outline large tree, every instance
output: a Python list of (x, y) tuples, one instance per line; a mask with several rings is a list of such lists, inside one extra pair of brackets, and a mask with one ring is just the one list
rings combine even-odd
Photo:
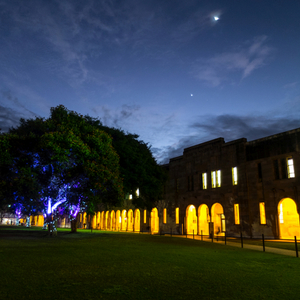
[[(120, 158), (120, 172), (123, 182), (124, 193), (128, 195), (131, 194), (133, 199), (132, 202), (136, 207), (150, 209), (155, 206), (157, 200), (161, 199), (166, 178), (166, 172), (156, 161), (152, 154), (150, 146), (146, 143), (139, 139), (139, 135), (124, 132), (123, 130), (106, 126), (98, 119), (89, 116), (85, 116), (86, 120), (91, 124), (100, 130), (108, 133), (112, 138), (112, 142), (113, 146)], [(139, 190), (139, 194), (135, 193), (138, 188)]]
[(72, 221), (72, 231), (76, 231), (76, 215), (82, 209), (92, 210), (98, 203), (108, 203), (117, 205), (123, 197), (123, 185), (119, 173), (119, 158), (112, 145), (112, 139), (108, 134), (92, 125), (86, 118), (61, 106), (51, 109), (51, 114), (48, 119), (38, 118), (26, 120), (21, 119), (20, 124), (17, 128), (10, 129), (9, 133), (0, 135), (1, 192), (1, 198), (13, 204), (17, 210), (21, 210), (26, 214), (32, 214), (38, 211), (44, 211), (51, 225), (52, 211), (59, 206), (63, 207), (69, 214)]

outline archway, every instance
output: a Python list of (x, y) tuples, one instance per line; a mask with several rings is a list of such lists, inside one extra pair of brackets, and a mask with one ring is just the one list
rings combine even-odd
[(101, 225), (100, 227), (101, 223), (101, 217), (100, 219), (101, 213), (99, 212), (97, 212), (96, 217), (96, 225), (97, 227), (95, 228), (100, 229)]
[(109, 219), (110, 219), (109, 215), (109, 211), (106, 211), (105, 216), (105, 229), (108, 230), (109, 228)]
[(126, 210), (123, 210), (122, 213), (121, 228), (122, 231), (126, 231), (127, 227), (127, 217), (126, 212), (127, 214)]
[(101, 218), (100, 229), (102, 229), (103, 231), (105, 224), (105, 213), (103, 210), (101, 213)]
[(295, 201), (290, 198), (284, 198), (279, 202), (278, 207), (279, 230), (279, 235), (281, 239), (291, 239), (295, 236), (299, 237), (300, 228), (299, 227), (299, 215), (297, 211), (297, 206), (295, 202)]
[(151, 233), (154, 234), (159, 232), (159, 221), (158, 212), (157, 208), (153, 208), (151, 212)]
[(139, 232), (140, 230), (140, 210), (138, 209), (136, 209), (134, 213), (134, 230), (135, 232)]
[(133, 231), (133, 212), (131, 208), (128, 212), (128, 231)]
[(189, 205), (186, 210), (186, 228), (187, 234), (197, 234), (197, 222), (196, 209), (194, 205)]
[(92, 220), (91, 225), (92, 229), (96, 229), (97, 227), (97, 215), (96, 213), (93, 217), (92, 215)]
[(220, 203), (216, 203), (212, 206), (211, 211), (211, 222), (213, 222), (213, 231), (214, 235), (224, 236), (225, 228), (225, 220), (224, 211), (222, 206)]
[(209, 209), (207, 205), (205, 204), (203, 204), (199, 206), (198, 211), (198, 226), (199, 224), (198, 230), (199, 234), (205, 235), (209, 235), (209, 224), (210, 220)]
[(118, 232), (121, 228), (121, 221), (122, 219), (120, 215), (120, 210), (117, 210), (116, 215), (116, 229)]
[(110, 216), (111, 214), (110, 220), (111, 218), (111, 230), (115, 230), (116, 221), (115, 223), (116, 219), (115, 221), (115, 211), (113, 211), (115, 210), (111, 211)]

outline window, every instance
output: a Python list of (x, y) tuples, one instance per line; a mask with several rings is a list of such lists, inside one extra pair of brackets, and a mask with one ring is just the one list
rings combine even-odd
[(275, 180), (280, 179), (279, 164), (278, 160), (274, 160), (273, 163), (274, 170), (274, 174)]
[(258, 177), (259, 181), (262, 181), (262, 168), (261, 163), (259, 163), (257, 164), (258, 172)]
[(221, 185), (221, 171), (219, 170), (215, 171), (212, 171), (211, 174), (212, 184), (212, 188), (220, 187)]
[(234, 204), (234, 209), (235, 223), (236, 225), (240, 224), (240, 219), (239, 208), (239, 204)]
[(202, 173), (202, 187), (203, 189), (207, 189), (207, 173)]
[(188, 191), (193, 191), (194, 189), (194, 180), (193, 175), (189, 176), (188, 177)]
[(144, 223), (146, 223), (147, 217), (147, 210), (144, 210)]
[(179, 208), (176, 208), (175, 211), (175, 220), (176, 224), (179, 224)]
[(238, 180), (237, 167), (233, 167), (232, 170), (232, 179), (233, 185), (237, 185), (238, 184)]
[(163, 223), (165, 223), (166, 225), (167, 221), (167, 210), (165, 207), (163, 210)]
[(265, 204), (264, 202), (260, 202), (259, 204), (260, 216), (260, 224), (266, 224), (266, 220), (265, 209)]
[(293, 158), (287, 158), (287, 168), (288, 178), (294, 178), (295, 176), (294, 167)]
[(226, 232), (226, 226), (225, 215), (223, 214), (221, 214), (221, 230), (222, 232)]
[(287, 159), (283, 158), (281, 160), (281, 171), (282, 179), (286, 179), (287, 177)]
[(140, 194), (139, 191), (139, 187), (136, 191), (136, 195), (138, 198)]
[(132, 194), (129, 194), (129, 198), (127, 199), (132, 200)]

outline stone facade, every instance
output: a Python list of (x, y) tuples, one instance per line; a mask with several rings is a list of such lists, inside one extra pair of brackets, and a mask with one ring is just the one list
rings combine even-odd
[[(300, 166), (299, 146), (300, 140), (300, 128), (249, 142), (244, 138), (225, 143), (223, 137), (184, 149), (183, 155), (170, 159), (169, 164), (164, 166), (168, 171), (169, 176), (165, 190), (165, 207), (168, 212), (168, 220), (165, 224), (162, 220), (164, 211), (159, 211), (161, 229), (167, 231), (171, 225), (178, 232), (200, 234), (222, 234), (226, 231), (226, 235), (237, 236), (242, 232), (244, 236), (259, 237), (263, 234), (270, 238), (284, 238), (299, 234), (299, 214), (297, 217), (297, 209), (299, 208)], [(176, 208), (179, 209), (179, 218), (176, 223)], [(281, 201), (289, 197), (291, 203)], [(296, 206), (296, 212), (293, 211), (293, 201)], [(295, 220), (288, 221), (289, 215)], [(206, 186), (203, 185), (205, 181), (204, 174), (206, 174)], [(238, 177), (234, 179), (234, 171)], [(290, 225), (290, 229), (284, 227)]]

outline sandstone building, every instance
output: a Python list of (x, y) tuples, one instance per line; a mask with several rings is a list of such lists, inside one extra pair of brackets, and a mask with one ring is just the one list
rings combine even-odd
[[(222, 137), (184, 149), (183, 155), (170, 159), (169, 163), (163, 166), (168, 171), (168, 179), (166, 183), (163, 200), (155, 204), (155, 208), (150, 211), (135, 208), (131, 203), (131, 196), (127, 199), (122, 207), (98, 211), (92, 219), (87, 218), (86, 213), (82, 213), (78, 216), (79, 228), (88, 228), (127, 231), (148, 231), (152, 233), (195, 234), (207, 236), (221, 236), (225, 234), (229, 236), (238, 236), (259, 237), (263, 234), (269, 238), (289, 238), (300, 237), (299, 214), (300, 198), (300, 128), (248, 142), (246, 138), (225, 142)], [(69, 224), (66, 218), (60, 220), (58, 225), (67, 228)], [(32, 217), (32, 225), (40, 223), (42, 216)]]

